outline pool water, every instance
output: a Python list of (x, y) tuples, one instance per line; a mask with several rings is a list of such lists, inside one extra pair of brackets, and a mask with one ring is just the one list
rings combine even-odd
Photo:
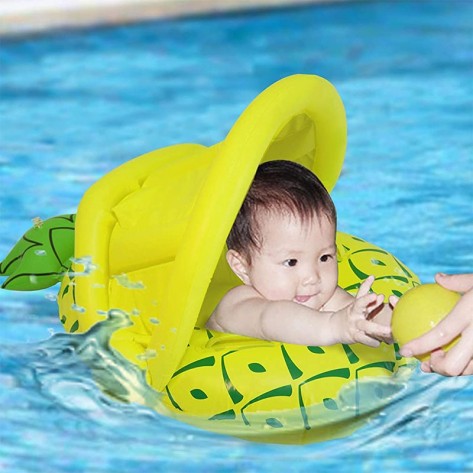
[[(221, 140), (248, 103), (269, 84), (294, 72), (323, 75), (337, 87), (346, 106), (350, 137), (343, 173), (332, 195), (338, 208), (340, 230), (355, 234), (392, 252), (428, 283), (436, 271), (465, 272), (473, 269), (473, 4), (468, 1), (427, 1), (359, 2), (170, 21), (2, 41), (0, 84), (0, 257), (4, 257), (20, 236), (32, 225), (31, 219), (75, 212), (83, 192), (105, 173), (136, 155), (177, 142), (196, 142), (209, 145)], [(0, 292), (0, 471), (20, 473), (41, 470), (50, 472), (171, 471), (233, 472), (316, 471), (473, 471), (473, 377), (451, 379), (416, 372), (404, 395), (349, 438), (299, 447), (257, 444), (201, 431), (169, 419), (139, 404), (123, 404), (104, 395), (76, 355), (87, 347), (118, 378), (126, 368), (90, 334), (79, 337), (61, 334), (54, 288), (35, 293)], [(124, 374), (132, 396), (153, 396), (131, 370)]]

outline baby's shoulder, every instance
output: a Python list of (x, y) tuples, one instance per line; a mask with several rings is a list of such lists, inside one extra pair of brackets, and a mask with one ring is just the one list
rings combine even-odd
[(262, 297), (252, 286), (244, 285), (239, 285), (229, 290), (223, 297), (220, 304), (230, 305), (234, 305), (246, 300), (257, 297)]
[(225, 332), (232, 332), (232, 328), (238, 318), (238, 311), (246, 302), (256, 298), (261, 298), (261, 296), (253, 287), (245, 285), (241, 285), (233, 288), (224, 295), (211, 315), (206, 325), (210, 329)]

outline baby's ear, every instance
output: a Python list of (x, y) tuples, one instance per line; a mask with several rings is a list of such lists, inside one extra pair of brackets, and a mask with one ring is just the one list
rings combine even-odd
[(226, 258), (229, 265), (232, 270), (239, 278), (245, 285), (250, 285), (251, 283), (248, 272), (248, 268), (249, 266), (247, 261), (245, 257), (244, 257), (238, 252), (234, 250), (228, 250), (226, 254)]

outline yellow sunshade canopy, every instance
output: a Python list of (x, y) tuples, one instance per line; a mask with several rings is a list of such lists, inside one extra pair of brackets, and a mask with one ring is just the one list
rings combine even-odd
[[(147, 360), (149, 383), (158, 390), (163, 390), (181, 361), (194, 328), (204, 326), (216, 303), (229, 288), (239, 283), (224, 263), (225, 241), (260, 163), (278, 159), (294, 160), (312, 170), (331, 192), (339, 176), (345, 153), (347, 132), (344, 106), (335, 88), (323, 78), (312, 75), (294, 75), (276, 82), (257, 96), (241, 115), (223, 141), (210, 147), (193, 144), (176, 145), (151, 152), (126, 163), (106, 175), (89, 189), (82, 200), (77, 214), (75, 255), (80, 258), (89, 257), (93, 265), (87, 277), (76, 277), (75, 289), (84, 310), (80, 315), (80, 331), (86, 330), (100, 319), (98, 312), (118, 308), (140, 315), (133, 318), (134, 326), (117, 332), (111, 341), (131, 359), (147, 350), (156, 353)], [(87, 267), (89, 260), (81, 260), (75, 267)], [(121, 339), (126, 340), (126, 347), (121, 346)]]

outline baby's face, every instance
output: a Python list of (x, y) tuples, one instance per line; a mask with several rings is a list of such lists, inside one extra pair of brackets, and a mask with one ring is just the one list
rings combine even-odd
[(251, 263), (247, 269), (248, 274), (251, 285), (265, 298), (269, 300), (290, 300), (316, 310), (321, 310), (334, 294), (338, 283), (338, 271), (336, 255), (335, 234), (335, 227), (325, 216), (319, 219), (316, 215), (310, 222), (302, 223), (298, 218), (287, 215), (261, 215), (259, 222), (262, 245), (259, 251), (253, 251), (251, 255)]

